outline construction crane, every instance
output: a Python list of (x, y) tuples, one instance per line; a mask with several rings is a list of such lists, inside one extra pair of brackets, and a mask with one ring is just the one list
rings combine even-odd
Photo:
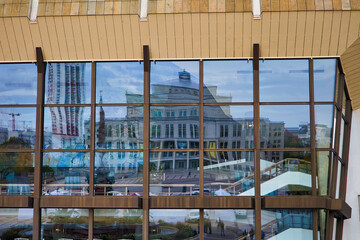
[(15, 131), (16, 127), (15, 129), (15, 118), (16, 116), (20, 116), (22, 114), (18, 113), (12, 113), (2, 112), (0, 113), (8, 115), (12, 117), (12, 131)]

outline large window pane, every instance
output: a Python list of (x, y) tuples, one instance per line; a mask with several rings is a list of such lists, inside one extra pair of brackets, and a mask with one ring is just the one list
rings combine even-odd
[[(229, 60), (225, 61), (204, 61), (204, 102), (253, 102), (253, 70), (252, 61), (240, 60)], [(236, 87), (233, 85), (236, 84)]]
[(204, 239), (212, 239), (216, 240), (229, 239), (233, 240), (238, 239), (255, 239), (255, 219), (254, 210), (236, 209), (232, 209), (226, 210), (222, 209), (216, 210), (208, 210), (204, 209)]
[(153, 149), (185, 149), (190, 148), (194, 149), (199, 147), (199, 106), (157, 106), (150, 108), (150, 147)]
[(261, 148), (301, 148), (310, 146), (310, 128), (309, 105), (269, 105), (267, 106), (260, 106), (260, 116), (262, 125), (260, 129), (261, 141)]
[[(217, 196), (254, 196), (255, 179), (254, 174), (254, 152), (242, 152), (228, 151), (226, 152), (204, 152), (204, 193), (208, 195)], [(228, 159), (226, 160), (218, 161), (215, 159)], [(219, 158), (215, 158), (216, 155)]]
[(314, 87), (315, 101), (334, 101), (334, 91), (336, 75), (336, 69), (337, 71), (336, 64), (337, 60), (335, 59), (314, 59)]
[(302, 101), (309, 101), (309, 67), (308, 60), (267, 60), (263, 61), (260, 61), (260, 102), (279, 102)]
[(331, 147), (332, 140), (333, 126), (333, 115), (334, 117), (333, 111), (334, 109), (333, 105), (315, 105), (315, 117), (316, 139), (316, 147), (319, 148), (327, 148)]
[(49, 153), (44, 153), (43, 158), (42, 175), (43, 173), (43, 195), (88, 195), (89, 187), (89, 170), (90, 160), (89, 153), (61, 152), (47, 152)]
[(34, 153), (0, 153), (0, 195), (32, 195), (34, 190)]
[(114, 240), (121, 239), (142, 239), (142, 209), (94, 209), (94, 239)]
[(84, 136), (88, 136), (90, 133), (90, 107), (46, 107), (44, 112), (44, 138), (43, 149), (85, 149), (90, 147), (90, 139), (84, 139)]
[(41, 226), (42, 239), (49, 240), (57, 239), (59, 240), (64, 239), (73, 240), (83, 240), (88, 239), (88, 225), (89, 209), (60, 209), (46, 208), (42, 209)]
[[(204, 106), (204, 140), (205, 142), (204, 147), (214, 149), (219, 148), (223, 149), (232, 148), (254, 148), (254, 131), (253, 110), (253, 106), (238, 106), (223, 105), (219, 106)], [(220, 161), (225, 159), (219, 159)]]
[(333, 157), (332, 153), (327, 151), (318, 151), (316, 152), (317, 174), (317, 181), (318, 195), (324, 196), (328, 196), (329, 177), (331, 165)]
[(21, 208), (0, 208), (0, 238), (5, 240), (6, 239), (32, 239), (33, 209)]
[(0, 104), (36, 104), (37, 78), (37, 69), (35, 64), (31, 63), (24, 64), (0, 64)]
[(261, 196), (277, 196), (300, 195), (311, 195), (311, 189), (312, 185), (310, 152), (294, 152), (271, 151), (267, 152), (261, 152), (260, 156), (261, 192)]
[(35, 148), (35, 142), (36, 130), (35, 132), (36, 124), (36, 108), (17, 108), (0, 108), (0, 148), (7, 149), (14, 149)]
[(143, 175), (142, 171), (143, 167), (143, 153), (139, 152), (110, 152), (106, 153), (95, 153), (95, 177), (94, 181), (95, 185), (95, 195), (119, 196), (130, 195), (135, 195), (137, 196), (142, 195), (143, 181)]
[(96, 64), (96, 86), (97, 96), (103, 95), (101, 100), (97, 98), (97, 102), (108, 103), (143, 103), (143, 66), (142, 62), (103, 62)]
[(199, 61), (160, 61), (158, 62), (151, 62), (151, 86), (150, 99), (151, 103), (164, 103), (199, 102)]
[(45, 91), (45, 104), (89, 104), (91, 96), (91, 63), (48, 63), (46, 68)]
[(261, 210), (261, 239), (284, 239), (307, 240), (312, 240), (313, 238), (312, 210)]
[[(96, 124), (95, 128), (96, 132), (95, 141), (96, 148), (101, 149), (143, 149), (143, 107), (136, 107), (128, 106), (126, 107), (98, 107), (96, 115)], [(90, 131), (89, 126), (91, 125), (86, 125), (86, 142), (90, 145)]]
[(199, 239), (199, 223), (200, 213), (199, 209), (187, 209), (189, 210), (181, 209), (168, 209), (160, 210), (150, 209), (149, 213), (150, 217), (149, 222), (149, 239), (172, 239), (176, 240), (185, 239), (191, 239), (195, 240)]
[(199, 195), (199, 152), (150, 152), (150, 195)]

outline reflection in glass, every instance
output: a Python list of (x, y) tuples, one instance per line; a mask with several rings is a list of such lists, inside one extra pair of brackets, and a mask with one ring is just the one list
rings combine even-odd
[(333, 124), (333, 109), (334, 111), (333, 105), (315, 105), (315, 117), (316, 139), (316, 147), (319, 148), (327, 148), (331, 147), (332, 140)]
[(86, 149), (90, 147), (90, 139), (84, 139), (84, 135), (90, 134), (90, 107), (46, 107), (44, 110), (44, 138), (43, 149)]
[(267, 60), (263, 61), (260, 61), (260, 102), (278, 102), (301, 101), (309, 101), (309, 67), (308, 60)]
[(199, 195), (199, 152), (150, 152), (150, 195)]
[(296, 239), (308, 240), (312, 240), (313, 238), (312, 210), (261, 210), (261, 239), (272, 239), (272, 237), (276, 236), (275, 239), (288, 239), (296, 237)]
[[(253, 106), (239, 106), (222, 105), (218, 106), (204, 106), (204, 148), (216, 149), (221, 148), (221, 149), (234, 148), (254, 148), (254, 131), (253, 110)], [(226, 159), (217, 159), (217, 161), (225, 161)]]
[(344, 137), (345, 127), (346, 127), (344, 119), (342, 117), (341, 121), (340, 132), (339, 150), (339, 156), (342, 157), (343, 153), (343, 149)]
[(295, 152), (269, 151), (260, 153), (261, 195), (264, 196), (277, 196), (300, 195), (311, 195), (311, 189), (312, 185), (311, 178), (311, 161), (310, 152)]
[(339, 160), (338, 162), (338, 167), (336, 171), (337, 171), (336, 186), (336, 196), (335, 196), (337, 200), (339, 197), (340, 191), (342, 187), (341, 184), (341, 172), (342, 164)]
[(31, 195), (34, 190), (34, 153), (0, 153), (0, 195)]
[(255, 239), (255, 219), (254, 210), (237, 209), (223, 210), (225, 209), (217, 210), (208, 210), (204, 209), (204, 239), (216, 239), (220, 240), (225, 239), (251, 239), (251, 238)]
[(153, 149), (175, 149), (199, 148), (199, 106), (157, 106), (150, 108), (150, 147)]
[(76, 240), (84, 239), (82, 240), (88, 239), (88, 225), (89, 209), (65, 209), (43, 208), (41, 215), (41, 227), (42, 239), (48, 240), (57, 239), (78, 239)]
[(37, 70), (36, 65), (32, 63), (28, 63), (24, 64), (0, 64), (0, 73), (1, 71), (0, 80), (0, 104), (36, 104), (37, 80)]
[[(253, 70), (252, 61), (240, 60), (228, 60), (224, 61), (204, 61), (204, 102), (253, 102)], [(233, 87), (236, 82), (236, 88)]]
[(327, 151), (318, 151), (316, 152), (317, 174), (317, 181), (318, 195), (322, 196), (326, 196), (328, 195), (328, 191), (330, 164), (333, 157), (331, 152)]
[(143, 166), (143, 153), (139, 152), (110, 152), (106, 153), (95, 153), (95, 177), (94, 181), (95, 185), (95, 195), (119, 196), (132, 195), (137, 196), (142, 195), (142, 188), (143, 176), (142, 172)]
[(150, 217), (149, 222), (149, 239), (172, 239), (176, 240), (187, 239), (191, 239), (195, 240), (199, 239), (199, 223), (200, 213), (199, 209), (168, 209), (164, 210), (156, 209), (150, 209), (149, 212)]
[(34, 148), (35, 144), (35, 140), (36, 132), (35, 130), (36, 126), (36, 108), (0, 108), (0, 148), (7, 149), (25, 149)]
[(114, 240), (121, 239), (142, 239), (142, 209), (94, 209), (94, 239)]
[[(302, 148), (310, 146), (310, 128), (309, 105), (269, 105), (267, 106), (260, 106), (260, 122), (263, 124), (260, 128), (261, 142), (261, 148)], [(263, 137), (268, 137), (268, 139), (263, 139)], [(266, 126), (268, 122), (269, 126)]]
[[(322, 209), (321, 209), (319, 210), (318, 211), (318, 223), (319, 227), (318, 234), (318, 239), (321, 240), (325, 240), (326, 226), (327, 211)], [(336, 219), (335, 217), (334, 220)]]
[[(95, 141), (96, 148), (101, 149), (143, 149), (143, 107), (138, 107), (128, 106), (126, 107), (98, 107), (96, 114), (96, 124), (95, 128), (96, 132)], [(85, 138), (88, 145), (90, 144), (90, 125), (86, 124)]]
[(336, 64), (337, 60), (335, 59), (314, 59), (314, 93), (314, 97), (315, 101), (334, 101), (334, 92), (336, 76), (336, 69), (337, 71)]
[(105, 93), (103, 100), (103, 103), (143, 103), (143, 66), (142, 62), (97, 62), (96, 65), (96, 83), (97, 97)]
[(43, 154), (42, 178), (43, 184), (43, 195), (77, 195), (79, 196), (88, 195), (89, 181), (89, 170), (90, 160), (89, 153), (85, 153), (77, 152), (79, 153), (69, 152), (48, 152)]
[(151, 84), (150, 99), (151, 103), (178, 103), (185, 102), (189, 103), (194, 102), (199, 102), (199, 61), (161, 61), (159, 62), (151, 62)]
[(33, 213), (33, 209), (21, 208), (0, 208), (0, 239), (32, 239), (32, 235)]
[[(229, 152), (204, 152), (204, 194), (214, 196), (254, 196), (254, 188), (255, 184), (254, 171), (254, 152)], [(217, 161), (216, 159), (222, 159), (221, 161)]]
[(45, 91), (45, 104), (90, 104), (91, 82), (91, 63), (81, 63), (77, 62), (72, 63), (68, 63), (48, 63), (46, 68)]

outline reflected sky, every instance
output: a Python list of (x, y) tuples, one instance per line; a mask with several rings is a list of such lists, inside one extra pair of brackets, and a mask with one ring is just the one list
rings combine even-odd
[(334, 93), (336, 73), (336, 64), (337, 60), (335, 59), (314, 59), (314, 87), (315, 101), (333, 101), (334, 99)]
[[(204, 95), (204, 101), (207, 102), (223, 101), (232, 102), (249, 102), (253, 101), (253, 78), (252, 61), (239, 60), (235, 61), (204, 61), (204, 87), (208, 89), (212, 93), (211, 96), (206, 96), (206, 90)], [(213, 87), (217, 87), (216, 91), (210, 89)], [(233, 85), (236, 84), (236, 87)]]
[(269, 101), (269, 102), (288, 101), (309, 101), (309, 79), (308, 60), (267, 60), (263, 61), (260, 61), (260, 101), (264, 102)]
[(100, 101), (100, 97), (102, 94), (102, 103), (142, 103), (143, 101), (142, 94), (143, 96), (143, 66), (142, 62), (105, 62), (103, 63), (97, 63), (96, 84), (97, 103), (101, 102)]
[(26, 64), (0, 64), (0, 104), (36, 104), (37, 79), (37, 69), (35, 64), (30, 63)]
[(263, 118), (267, 118), (272, 121), (280, 122), (284, 122), (285, 124), (285, 128), (292, 127), (299, 127), (300, 124), (306, 124), (310, 122), (310, 118), (309, 114), (310, 114), (308, 105), (271, 105), (269, 106), (260, 106), (260, 117)]

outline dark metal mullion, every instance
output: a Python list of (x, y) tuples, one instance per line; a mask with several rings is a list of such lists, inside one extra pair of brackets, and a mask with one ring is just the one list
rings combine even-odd
[[(314, 74), (313, 59), (309, 59), (309, 87), (310, 93), (309, 91), (310, 107), (310, 137), (311, 159), (311, 165), (312, 187), (312, 195), (314, 198), (317, 194), (316, 183), (317, 168), (316, 157), (316, 141), (315, 134), (316, 136), (315, 120), (314, 89)], [(313, 240), (317, 240), (318, 238), (318, 224), (317, 209), (313, 209), (312, 213), (313, 225)]]
[(149, 239), (149, 209), (150, 205), (149, 192), (149, 157), (150, 151), (149, 153), (150, 125), (150, 66), (150, 59), (149, 46), (144, 44), (143, 49), (144, 73), (144, 107), (143, 112), (144, 110), (143, 127), (143, 201), (142, 205), (143, 211), (143, 221), (142, 236), (144, 240)]
[[(200, 197), (204, 197), (204, 111), (203, 88), (204, 77), (203, 70), (203, 62), (204, 61), (200, 60), (199, 65), (199, 117), (199, 169), (199, 179)], [(199, 223), (200, 235), (200, 240), (204, 240), (204, 210), (202, 207), (200, 210), (200, 219)]]
[[(96, 133), (95, 129), (96, 121), (96, 105), (95, 107), (96, 99), (96, 62), (92, 62), (91, 67), (91, 114), (90, 119), (91, 123), (90, 126), (91, 132), (90, 137), (91, 135), (90, 142), (90, 161), (89, 182), (89, 195), (90, 197), (94, 196), (94, 191), (95, 159), (95, 141)], [(93, 239), (94, 238), (93, 234), (94, 216), (94, 209), (89, 209), (89, 225), (88, 229), (89, 229), (88, 235), (89, 239)]]
[(254, 104), (254, 158), (255, 180), (255, 234), (256, 240), (261, 240), (261, 191), (260, 178), (261, 180), (260, 171), (260, 125), (259, 127), (260, 121), (260, 107), (259, 84), (259, 44), (254, 44), (253, 47), (253, 98)]
[(44, 112), (44, 93), (45, 71), (45, 65), (43, 59), (43, 55), (41, 47), (36, 47), (37, 69), (37, 91), (36, 124), (36, 129), (35, 152), (35, 158), (34, 181), (34, 187), (33, 210), (33, 239), (41, 239), (41, 213), (40, 202), (42, 194), (42, 152), (43, 134)]

